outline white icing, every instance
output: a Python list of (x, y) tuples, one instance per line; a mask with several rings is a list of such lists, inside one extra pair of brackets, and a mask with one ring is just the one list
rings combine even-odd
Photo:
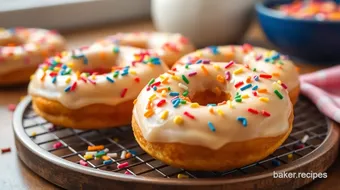
[[(147, 86), (142, 90), (137, 99), (133, 112), (134, 117), (142, 132), (143, 136), (146, 140), (151, 142), (180, 143), (192, 145), (198, 145), (216, 150), (230, 142), (236, 142), (249, 140), (262, 137), (274, 137), (286, 133), (290, 125), (288, 119), (292, 111), (292, 105), (287, 91), (279, 85), (274, 85), (275, 80), (260, 78), (259, 82), (252, 80), (252, 87), (256, 85), (260, 88), (266, 88), (269, 93), (258, 93), (257, 97), (252, 94), (252, 88), (241, 91), (233, 86), (240, 81), (244, 81), (245, 86), (247, 76), (260, 75), (247, 69), (243, 65), (235, 64), (227, 69), (223, 69), (227, 63), (218, 62), (220, 63), (204, 64), (210, 75), (206, 76), (200, 67), (203, 64), (191, 64), (187, 70), (184, 66), (178, 66), (175, 75), (179, 77), (180, 81), (172, 79), (170, 74), (166, 73), (154, 81), (161, 81), (161, 77), (163, 78), (170, 77), (169, 84), (162, 84), (159, 88), (171, 86), (172, 92), (184, 93), (184, 89), (178, 86), (179, 82), (187, 86), (189, 90), (189, 94), (210, 89), (213, 90), (217, 85), (222, 91), (229, 92), (234, 97), (237, 91), (241, 93), (241, 95), (248, 94), (249, 98), (243, 98), (241, 104), (232, 99), (233, 108), (230, 108), (228, 104), (220, 105), (213, 107), (214, 114), (209, 112), (209, 106), (202, 105), (198, 108), (191, 108), (190, 103), (182, 104), (175, 109), (171, 101), (172, 97), (168, 92), (166, 97), (162, 97), (160, 93), (156, 93), (152, 90), (147, 91)], [(160, 107), (154, 106), (153, 109), (155, 114), (148, 118), (144, 116), (149, 99), (154, 93), (158, 97), (151, 102), (155, 105), (162, 99), (166, 99), (166, 104)], [(225, 76), (226, 71), (231, 72), (231, 80), (223, 84), (216, 80), (217, 75)], [(246, 117), (248, 123), (245, 128), (241, 122), (236, 119), (240, 116)], [(183, 124), (178, 124), (174, 123), (175, 116), (181, 116), (183, 119)], [(248, 108), (252, 108), (260, 111), (257, 115), (247, 112)], [(161, 115), (165, 110), (169, 111), (167, 119), (161, 119)], [(283, 95), (283, 99), (279, 99), (274, 92), (275, 88)], [(239, 68), (243, 68), (244, 72), (236, 75), (232, 72)], [(261, 110), (265, 110), (271, 114), (268, 118), (261, 114)], [(217, 131), (211, 131), (208, 126), (208, 122), (212, 123)], [(269, 97), (269, 102), (263, 102), (259, 100), (259, 97)], [(186, 84), (180, 76), (185, 75), (189, 80), (189, 84)], [(184, 115), (185, 110), (196, 118), (192, 119)], [(217, 113), (217, 109), (223, 110), (223, 117)], [(193, 72), (197, 72), (197, 75), (190, 77), (188, 75)], [(216, 67), (218, 64), (220, 68)]]
[[(65, 42), (63, 38), (58, 34), (44, 29), (28, 28), (21, 28), (15, 30), (15, 32), (8, 30), (0, 30), (0, 55), (1, 59), (0, 62), (0, 74), (7, 73), (19, 69), (27, 67), (32, 67), (32, 65), (38, 65), (42, 63), (46, 57), (50, 56), (57, 52), (64, 50), (65, 46)], [(11, 47), (5, 46), (1, 46), (7, 43), (11, 43), (12, 41), (21, 42), (22, 45)], [(55, 51), (51, 52), (51, 47)]]
[[(113, 52), (114, 45), (104, 46), (100, 44), (95, 44), (84, 50), (79, 54), (80, 51), (75, 51), (77, 55), (85, 55), (89, 63), (85, 64), (83, 59), (73, 59), (71, 53), (69, 53), (60, 60), (64, 64), (72, 64), (72, 71), (70, 75), (57, 75), (56, 84), (52, 83), (52, 78), (48, 75), (52, 72), (48, 70), (46, 72), (41, 68), (37, 70), (29, 85), (29, 94), (44, 97), (48, 99), (55, 100), (59, 102), (66, 107), (70, 109), (77, 109), (89, 105), (99, 103), (99, 104), (116, 105), (136, 98), (141, 89), (148, 83), (151, 78), (156, 77), (168, 69), (166, 65), (162, 63), (158, 65), (152, 64), (136, 63), (134, 67), (131, 62), (135, 60), (135, 54), (146, 50), (143, 50), (136, 48), (120, 46), (118, 54)], [(122, 70), (116, 79), (111, 72), (100, 75), (97, 75), (93, 80), (91, 76), (85, 78), (91, 79), (97, 83), (95, 85), (89, 82), (85, 82), (77, 79), (76, 71), (82, 71), (85, 69), (95, 69), (102, 68), (111, 69), (112, 66), (119, 66), (121, 67), (130, 66), (129, 74), (122, 76)], [(73, 91), (65, 92), (65, 89), (75, 82), (77, 82), (77, 88)], [(121, 93), (124, 88), (128, 89), (124, 97), (121, 97)], [(107, 76), (114, 80), (114, 83), (109, 82), (106, 78)], [(41, 81), (41, 79), (45, 72), (46, 74), (45, 80)], [(141, 80), (139, 82), (134, 81), (137, 76)], [(70, 80), (69, 84), (66, 80)], [(135, 74), (132, 73), (134, 70)]]
[[(275, 61), (274, 64), (265, 61), (265, 58), (270, 57), (265, 54), (274, 54), (278, 52), (263, 49), (265, 48), (254, 47), (250, 50), (244, 53), (242, 46), (217, 46), (219, 53), (214, 55), (211, 50), (212, 49), (207, 48), (201, 49), (187, 55), (181, 58), (178, 62), (183, 63), (188, 63), (191, 58), (195, 57), (204, 58), (208, 59), (212, 61), (224, 62), (228, 61), (233, 60), (241, 64), (248, 64), (251, 69), (255, 68), (269, 74), (276, 73), (280, 76), (273, 76), (274, 79), (280, 80), (287, 85), (289, 92), (295, 88), (299, 85), (299, 74), (297, 71), (295, 66), (292, 61), (288, 59), (281, 55), (280, 56), (278, 61)], [(259, 56), (263, 57), (258, 60), (255, 59)], [(279, 64), (279, 60), (283, 63)], [(230, 54), (233, 56), (226, 56)]]

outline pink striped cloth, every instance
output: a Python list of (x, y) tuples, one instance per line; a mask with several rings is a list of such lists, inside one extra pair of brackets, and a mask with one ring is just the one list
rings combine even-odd
[(340, 123), (340, 65), (339, 65), (312, 73), (305, 74), (300, 76), (301, 87), (301, 93), (306, 96), (310, 98), (317, 106), (320, 111), (330, 118), (339, 123)]

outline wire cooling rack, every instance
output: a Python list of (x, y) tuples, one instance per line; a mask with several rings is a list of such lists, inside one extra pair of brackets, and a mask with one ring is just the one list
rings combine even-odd
[[(39, 116), (32, 110), (30, 98), (26, 98), (26, 103), (22, 107), (22, 115), (16, 114), (14, 120), (19, 119), (21, 120), (22, 125), (18, 127), (14, 125), (14, 129), (17, 139), (24, 144), (20, 139), (22, 135), (17, 133), (19, 127), (24, 132), (26, 140), (35, 145), (31, 147), (38, 152), (44, 152), (45, 156), (39, 156), (43, 157), (53, 164), (55, 159), (48, 160), (52, 154), (56, 156), (58, 161), (85, 171), (94, 169), (96, 174), (103, 172), (107, 175), (121, 173), (118, 175), (124, 179), (123, 175), (140, 179), (148, 181), (147, 179), (168, 178), (193, 178), (184, 180), (199, 181), (203, 178), (208, 179), (219, 179), (226, 180), (254, 176), (287, 166), (291, 166), (312, 153), (322, 145), (330, 134), (330, 126), (327, 118), (319, 112), (317, 108), (308, 100), (302, 96), (295, 106), (294, 112), (295, 116), (293, 129), (289, 137), (275, 152), (264, 159), (258, 162), (239, 168), (222, 172), (212, 172), (189, 171), (179, 168), (175, 168), (165, 164), (160, 161), (153, 158), (141, 149), (135, 140), (130, 126), (101, 130), (79, 130), (55, 126)], [(105, 163), (101, 157), (89, 159), (84, 157), (88, 146), (103, 145), (109, 153), (116, 153), (117, 157), (109, 157)], [(25, 163), (26, 158), (23, 159), (18, 149), (20, 156)], [(127, 167), (119, 167), (123, 165)]]

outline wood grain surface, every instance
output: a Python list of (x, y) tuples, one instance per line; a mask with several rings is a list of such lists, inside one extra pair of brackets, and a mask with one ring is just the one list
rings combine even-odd
[[(12, 114), (7, 107), (9, 103), (17, 103), (21, 97), (26, 95), (26, 85), (12, 87), (0, 88), (0, 148), (9, 147), (13, 150), (12, 151), (4, 154), (0, 154), (0, 189), (57, 189), (59, 188), (41, 178), (28, 169), (18, 158), (15, 149), (13, 132), (11, 126), (11, 120)], [(63, 32), (68, 42), (68, 47), (73, 48), (89, 44), (95, 40), (117, 32), (142, 31), (153, 31), (154, 29), (150, 20), (142, 20), (133, 22), (109, 25), (77, 30)], [(338, 159), (327, 172), (328, 174), (328, 178), (313, 181), (312, 183), (302, 188), (305, 189), (340, 189), (340, 160)], [(246, 35), (245, 41), (255, 45), (271, 48), (272, 47), (265, 38), (261, 30), (255, 21)], [(323, 66), (310, 65), (299, 61), (297, 64), (300, 68), (301, 73), (306, 73), (318, 70), (324, 68)]]

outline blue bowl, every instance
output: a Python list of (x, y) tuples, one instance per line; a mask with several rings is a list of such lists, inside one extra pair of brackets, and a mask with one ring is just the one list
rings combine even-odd
[(273, 43), (282, 52), (287, 54), (310, 62), (323, 63), (340, 61), (340, 21), (322, 21), (303, 19), (298, 19), (285, 16), (283, 13), (272, 8), (282, 4), (292, 3), (292, 0), (266, 0), (261, 3), (256, 3), (256, 10), (260, 24), (269, 41)]

